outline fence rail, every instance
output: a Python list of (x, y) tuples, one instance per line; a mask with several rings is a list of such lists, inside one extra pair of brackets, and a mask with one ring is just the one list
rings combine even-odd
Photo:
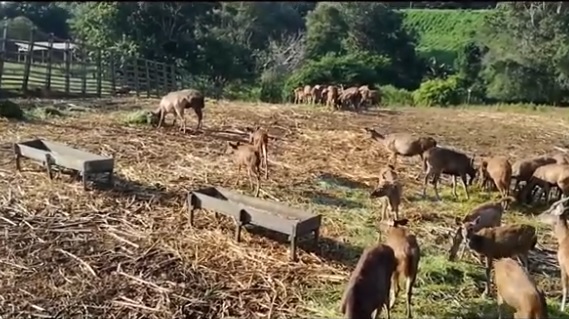
[(27, 95), (44, 94), (52, 96), (71, 97), (99, 97), (124, 93), (133, 92), (138, 96), (144, 93), (147, 97), (156, 96), (161, 96), (168, 92), (184, 86), (182, 82), (182, 78), (174, 65), (145, 59), (117, 57), (110, 52), (100, 48), (95, 48), (79, 43), (72, 43), (68, 41), (59, 41), (52, 35), (47, 35), (48, 41), (35, 41), (39, 38), (45, 39), (38, 30), (32, 29), (27, 40), (15, 39), (8, 37), (9, 22), (5, 20), (1, 29), (0, 50), (0, 95)]

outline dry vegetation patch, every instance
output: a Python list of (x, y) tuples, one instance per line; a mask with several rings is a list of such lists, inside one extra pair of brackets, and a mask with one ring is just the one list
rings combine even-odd
[[(203, 134), (183, 134), (168, 124), (158, 131), (146, 125), (124, 124), (132, 110), (155, 108), (159, 100), (81, 100), (81, 112), (70, 111), (59, 117), (33, 118), (25, 122), (1, 121), (0, 214), (0, 315), (15, 317), (21, 315), (116, 318), (217, 318), (232, 316), (244, 318), (337, 317), (341, 292), (363, 247), (378, 239), (374, 225), (379, 205), (368, 197), (380, 169), (387, 162), (387, 154), (362, 131), (362, 127), (374, 127), (383, 132), (407, 131), (432, 135), (443, 144), (467, 151), (519, 156), (524, 152), (546, 152), (561, 141), (566, 124), (557, 114), (533, 114), (530, 120), (523, 114), (474, 110), (410, 109), (372, 111), (362, 114), (316, 110), (302, 106), (256, 105), (221, 101), (205, 103)], [(256, 124), (266, 127), (273, 139), (269, 144), (270, 181), (261, 180), (262, 197), (283, 201), (324, 215), (321, 245), (317, 248), (301, 243), (298, 263), (288, 261), (288, 245), (258, 235), (259, 230), (246, 231), (240, 244), (232, 242), (232, 222), (203, 212), (196, 214), (196, 228), (190, 228), (184, 206), (186, 191), (209, 185), (216, 185), (250, 192), (246, 174), (238, 175), (229, 157), (223, 154), (227, 141), (245, 140), (247, 136), (234, 133)], [(493, 302), (479, 298), (483, 283), (483, 267), (470, 260), (452, 263), (446, 261), (453, 219), (483, 201), (496, 196), (474, 189), (470, 202), (456, 201), (450, 194), (450, 187), (442, 186), (443, 202), (436, 203), (418, 198), (418, 182), (408, 177), (418, 174), (418, 159), (399, 159), (399, 171), (405, 185), (401, 214), (409, 218), (423, 250), (416, 291), (414, 314), (418, 317), (438, 317), (442, 314), (457, 317), (482, 317), (495, 314)], [(24, 161), (24, 172), (16, 172), (10, 143), (38, 137), (61, 142), (100, 154), (115, 154), (117, 175), (114, 189), (99, 188), (85, 192), (80, 183), (61, 173), (50, 183), (44, 170), (28, 161)], [(552, 301), (559, 296), (558, 274), (551, 271), (552, 256), (533, 253), (532, 260), (539, 260), (538, 281)], [(505, 220), (531, 222), (531, 218), (515, 211), (506, 213)], [(539, 238), (549, 248), (553, 248), (548, 228), (539, 226)], [(395, 316), (404, 313), (404, 302), (397, 302)], [(188, 114), (188, 126), (193, 127), (194, 115)]]

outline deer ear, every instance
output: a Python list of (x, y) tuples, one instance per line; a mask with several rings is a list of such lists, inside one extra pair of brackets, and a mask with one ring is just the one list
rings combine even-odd
[(481, 217), (479, 216), (475, 218), (472, 222), (474, 224), (478, 224), (480, 221)]

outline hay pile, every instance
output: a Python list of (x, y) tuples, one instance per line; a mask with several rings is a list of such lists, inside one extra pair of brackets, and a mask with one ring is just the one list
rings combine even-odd
[[(220, 318), (230, 316), (242, 318), (290, 318), (306, 312), (309, 296), (302, 293), (318, 281), (344, 281), (349, 269), (344, 265), (358, 259), (358, 252), (346, 252), (342, 247), (343, 230), (325, 218), (320, 246), (310, 253), (299, 249), (299, 263), (289, 262), (288, 246), (262, 236), (244, 233), (242, 243), (233, 243), (233, 223), (226, 219), (219, 221), (206, 211), (196, 214), (196, 229), (189, 226), (184, 205), (187, 191), (211, 185), (234, 188), (251, 194), (245, 175), (238, 175), (232, 163), (223, 153), (227, 141), (245, 138), (234, 132), (256, 124), (269, 126), (271, 135), (277, 137), (269, 142), (271, 181), (262, 180), (262, 197), (286, 202), (295, 207), (307, 208), (311, 198), (315, 196), (314, 182), (324, 173), (360, 183), (362, 189), (375, 182), (375, 174), (386, 158), (360, 130), (365, 126), (377, 126), (382, 117), (322, 112), (311, 113), (299, 108), (252, 107), (239, 104), (207, 104), (205, 115), (205, 135), (183, 135), (169, 126), (159, 131), (147, 126), (127, 125), (120, 121), (127, 115), (106, 110), (126, 109), (140, 105), (142, 101), (115, 100), (91, 103), (102, 110), (29, 123), (0, 122), (2, 141), (0, 175), (0, 316), (10, 317), (23, 316), (79, 318)], [(12, 159), (10, 143), (39, 137), (61, 142), (99, 154), (116, 156), (115, 188), (83, 191), (81, 183), (61, 174), (50, 182), (45, 171), (26, 160), (23, 172), (16, 172)], [(382, 122), (383, 130), (406, 127), (411, 130), (437, 134), (413, 118), (404, 123)], [(402, 167), (402, 175), (416, 175), (415, 168)], [(188, 120), (189, 129), (195, 126), (195, 120)], [(148, 109), (158, 102), (146, 101)], [(458, 126), (468, 131), (472, 128)]]

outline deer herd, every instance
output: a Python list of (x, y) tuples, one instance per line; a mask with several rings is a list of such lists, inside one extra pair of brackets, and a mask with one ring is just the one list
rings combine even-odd
[(366, 85), (359, 87), (351, 87), (344, 89), (343, 84), (339, 87), (332, 85), (327, 86), (318, 84), (313, 86), (308, 85), (294, 89), (294, 103), (299, 104), (303, 103), (313, 105), (318, 104), (322, 104), (332, 109), (336, 109), (338, 110), (351, 108), (356, 111), (358, 111), (363, 107), (370, 105), (372, 106), (380, 104), (380, 94), (379, 90), (373, 89)]
[[(462, 257), (467, 246), (476, 255), (482, 264), (485, 260), (486, 280), (483, 295), (491, 295), (491, 271), (493, 267), (497, 294), (498, 312), (501, 319), (503, 303), (515, 309), (515, 318), (547, 318), (547, 307), (543, 291), (538, 288), (530, 276), (528, 252), (537, 246), (537, 228), (526, 224), (502, 224), (502, 216), (512, 202), (529, 204), (544, 197), (547, 203), (551, 202), (553, 190), (558, 190), (556, 201), (537, 218), (553, 226), (553, 236), (558, 240), (558, 260), (561, 271), (562, 300), (561, 311), (565, 309), (569, 278), (569, 230), (566, 222), (564, 205), (569, 199), (569, 162), (566, 156), (560, 153), (519, 159), (512, 164), (507, 156), (483, 156), (477, 160), (463, 152), (438, 145), (433, 137), (402, 133), (383, 134), (371, 128), (364, 128), (365, 132), (389, 154), (388, 164), (379, 170), (379, 183), (371, 192), (370, 197), (379, 199), (383, 205), (379, 226), (380, 233), (385, 237), (383, 242), (365, 249), (350, 277), (341, 301), (341, 311), (345, 318), (356, 319), (378, 317), (384, 307), (388, 318), (400, 289), (399, 282), (405, 280), (406, 316), (412, 318), (411, 300), (420, 262), (421, 249), (415, 235), (406, 227), (410, 220), (399, 216), (399, 208), (403, 194), (403, 184), (396, 169), (398, 156), (407, 157), (419, 156), (423, 167), (422, 196), (426, 197), (427, 185), (432, 184), (436, 199), (440, 200), (438, 183), (442, 174), (452, 176), (452, 195), (457, 198), (457, 178), (461, 183), (465, 196), (469, 198), (469, 188), (477, 177), (480, 186), (489, 189), (496, 187), (500, 195), (500, 200), (484, 203), (474, 208), (465, 217), (455, 219), (456, 227), (448, 257), (450, 261)], [(267, 151), (269, 136), (265, 128), (247, 128), (249, 143), (228, 143), (226, 153), (232, 155), (239, 172), (243, 166), (247, 170), (251, 187), (255, 187), (255, 197), (259, 194), (261, 169), (262, 165), (268, 178)], [(332, 86), (315, 86), (295, 89), (295, 103), (323, 103), (330, 106), (351, 106), (357, 109), (367, 101), (378, 102), (378, 92), (365, 87), (343, 89)], [(148, 122), (162, 124), (167, 113), (174, 113), (182, 122), (182, 130), (185, 130), (184, 109), (193, 108), (198, 118), (197, 130), (201, 126), (204, 96), (196, 90), (183, 90), (164, 95), (157, 110), (148, 114)], [(256, 179), (256, 186), (253, 185), (253, 175)], [(393, 217), (388, 216), (388, 207)], [(520, 263), (513, 258), (519, 257)]]

